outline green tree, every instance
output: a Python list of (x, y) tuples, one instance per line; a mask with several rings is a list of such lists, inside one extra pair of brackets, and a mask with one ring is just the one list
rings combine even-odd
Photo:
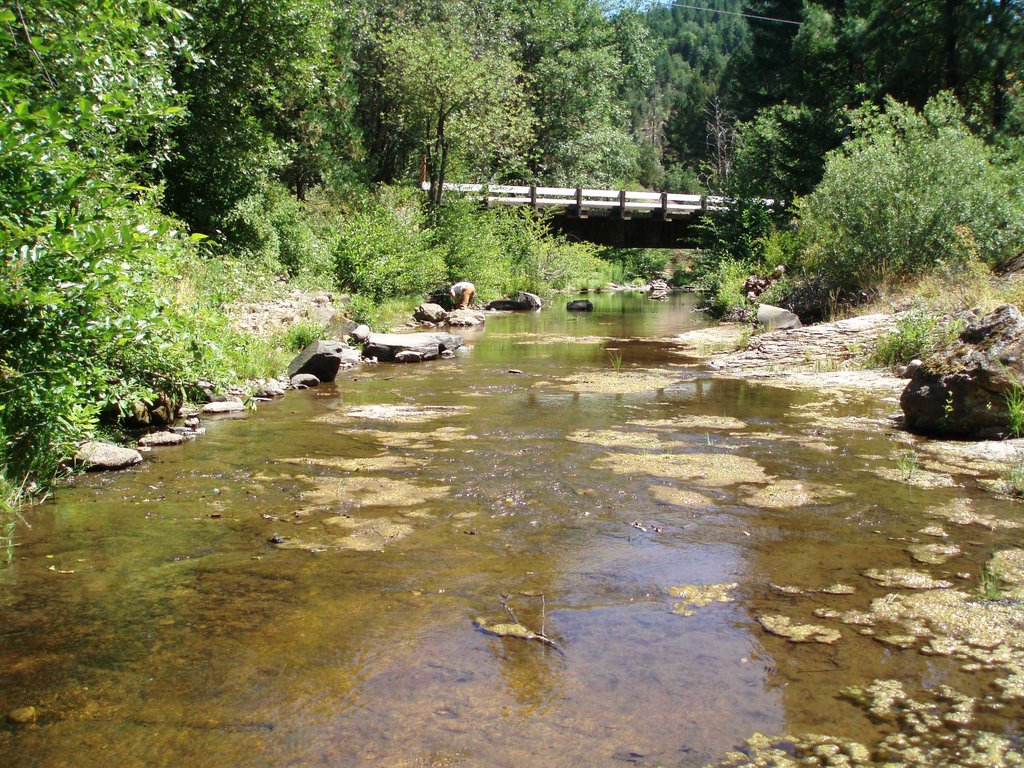
[(424, 155), (431, 200), (439, 204), (451, 162), (455, 160), (485, 179), (520, 162), (530, 134), (532, 120), (521, 85), (522, 73), (506, 52), (475, 48), (461, 31), (449, 25), (434, 23), (415, 29), (395, 29), (385, 34), (381, 41), (384, 65), (380, 80), (395, 106), (394, 119), (404, 132), (416, 139)]
[(328, 178), (357, 178), (362, 151), (352, 117), (354, 103), (344, 5), (340, 0), (294, 0), (285, 4), (271, 0), (195, 0), (189, 5), (193, 19), (187, 29), (196, 56), (181, 62), (175, 75), (188, 95), (189, 118), (175, 133), (175, 155), (166, 168), (168, 206), (197, 230), (223, 239), (225, 216), (241, 201), (261, 192), (271, 178), (285, 181), (301, 200), (309, 187)]
[(898, 280), (941, 266), (955, 269), (976, 257), (992, 266), (1019, 253), (1024, 236), (1024, 200), (1021, 193), (1024, 170), (1020, 165), (1002, 166), (994, 150), (967, 128), (964, 112), (947, 92), (930, 100), (920, 112), (889, 99), (883, 111), (866, 107), (853, 116), (854, 137), (827, 158), (822, 182), (801, 206), (803, 228), (810, 244), (810, 268), (825, 275), (831, 285), (845, 289), (862, 289), (889, 279)]

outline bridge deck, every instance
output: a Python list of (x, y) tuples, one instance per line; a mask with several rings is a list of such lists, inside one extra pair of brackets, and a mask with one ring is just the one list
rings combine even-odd
[[(725, 197), (675, 193), (532, 186), (465, 184), (445, 183), (444, 192), (459, 193), (478, 198), (487, 205), (524, 206), (535, 208), (563, 208), (574, 215), (585, 215), (589, 211), (601, 212), (640, 213), (660, 214), (661, 216), (686, 215), (713, 210), (725, 210), (729, 201)], [(425, 191), (430, 189), (429, 182), (423, 182), (422, 187)]]
[[(532, 186), (519, 186), (445, 183), (444, 190), (480, 200), (484, 205), (519, 206), (551, 212), (545, 219), (551, 228), (568, 237), (610, 247), (693, 248), (701, 246), (702, 236), (698, 224), (708, 213), (727, 210), (731, 200), (724, 197), (675, 193)], [(763, 200), (764, 205), (773, 206), (775, 200)], [(422, 188), (428, 192), (431, 184), (423, 182)]]

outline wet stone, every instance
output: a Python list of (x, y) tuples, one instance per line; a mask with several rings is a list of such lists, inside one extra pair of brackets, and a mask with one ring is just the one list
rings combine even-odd
[(38, 718), (38, 710), (33, 706), (27, 706), (14, 709), (7, 713), (7, 720), (12, 723), (17, 724), (25, 724), (33, 722)]
[(123, 469), (141, 463), (143, 459), (140, 453), (136, 450), (101, 441), (89, 441), (80, 447), (74, 458), (76, 465), (82, 466), (88, 471), (109, 471)]
[(139, 445), (145, 447), (170, 446), (179, 445), (185, 442), (187, 438), (183, 435), (172, 432), (156, 432), (142, 436), (139, 440)]
[(685, 453), (675, 454), (660, 453), (656, 454), (615, 454), (598, 460), (597, 465), (608, 469), (615, 473), (631, 475), (641, 474), (692, 481), (702, 486), (716, 487), (747, 483), (768, 483), (771, 478), (757, 462), (750, 458), (726, 454), (701, 454)]
[(566, 439), (573, 442), (586, 443), (607, 447), (624, 448), (659, 449), (663, 447), (662, 439), (655, 433), (632, 431), (608, 430), (578, 430), (567, 435)]
[(232, 400), (218, 401), (204, 404), (201, 409), (201, 413), (211, 415), (245, 412), (245, 405), (241, 400), (233, 399)]
[(814, 611), (814, 615), (820, 618), (824, 618), (833, 619), (848, 625), (870, 626), (875, 623), (873, 615), (869, 613), (852, 610), (844, 612), (826, 608), (819, 608)]
[(683, 431), (690, 430), (698, 432), (710, 430), (742, 430), (747, 428), (747, 423), (734, 417), (724, 416), (698, 415), (689, 415), (672, 419), (660, 420), (630, 420), (627, 425), (661, 429), (670, 429), (674, 431)]
[(988, 569), (991, 575), (997, 578), (1005, 585), (1002, 591), (1005, 596), (1016, 598), (1024, 598), (1024, 549), (1010, 549), (996, 552), (988, 563)]
[(655, 485), (648, 488), (652, 497), (658, 502), (675, 506), (691, 508), (705, 508), (714, 506), (716, 502), (710, 497), (692, 490), (660, 485)]
[(945, 506), (927, 510), (927, 515), (944, 519), (953, 524), (964, 526), (975, 525), (987, 528), (991, 530), (1006, 529), (1016, 529), (1022, 526), (1020, 522), (998, 518), (992, 515), (975, 512), (971, 507), (970, 499), (959, 499)]
[(816, 503), (826, 499), (850, 496), (850, 493), (831, 486), (813, 484), (805, 481), (785, 480), (776, 480), (745, 498), (744, 502), (752, 506), (769, 509), (784, 509)]

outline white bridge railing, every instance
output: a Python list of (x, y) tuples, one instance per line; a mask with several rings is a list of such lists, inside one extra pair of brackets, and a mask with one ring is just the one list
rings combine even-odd
[[(578, 188), (563, 188), (536, 186), (511, 186), (444, 183), (444, 191), (476, 196), (486, 205), (527, 206), (534, 208), (565, 208), (578, 215), (585, 215), (587, 210), (599, 210), (618, 211), (623, 214), (635, 212), (644, 212), (669, 217), (673, 215), (691, 215), (703, 211), (725, 210), (730, 200), (726, 197), (685, 194)], [(430, 182), (423, 182), (422, 187), (426, 192), (430, 189)], [(773, 205), (775, 200), (763, 200), (766, 205)]]

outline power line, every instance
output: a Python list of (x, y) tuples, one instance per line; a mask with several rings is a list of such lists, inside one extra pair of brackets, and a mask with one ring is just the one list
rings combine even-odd
[(701, 11), (737, 16), (754, 19), (795, 25), (800, 26), (803, 22), (778, 18), (746, 13), (723, 10), (671, 2), (670, 6)]

